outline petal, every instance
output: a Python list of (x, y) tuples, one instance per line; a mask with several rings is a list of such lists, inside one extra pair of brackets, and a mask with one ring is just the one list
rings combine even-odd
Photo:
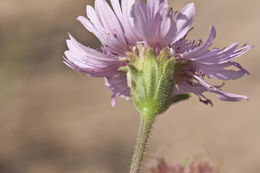
[[(174, 20), (172, 20), (172, 17), (168, 16), (168, 11), (165, 10), (162, 15), (163, 18), (161, 24), (160, 28), (161, 32), (161, 38), (169, 40), (173, 38), (171, 37), (174, 37), (177, 29), (176, 28), (176, 24)], [(167, 38), (167, 34), (169, 35), (171, 34), (170, 38)], [(172, 29), (173, 28), (175, 29)]]
[(205, 96), (204, 97), (203, 93), (208, 90), (207, 89), (201, 85), (197, 83), (196, 84), (192, 84), (192, 85), (188, 82), (184, 80), (178, 80), (177, 83), (178, 87), (175, 87), (174, 92), (173, 94), (176, 95), (178, 94), (193, 93), (199, 96), (199, 101), (207, 105), (210, 104), (212, 107), (213, 105), (212, 101)]
[[(99, 0), (95, 3), (99, 4), (95, 11), (92, 6), (87, 6), (87, 15), (90, 21), (81, 17), (78, 18), (89, 31), (90, 28), (92, 33), (93, 32), (98, 38), (104, 46), (105, 49), (110, 52), (121, 55), (124, 55), (127, 49), (127, 46), (123, 36), (122, 29), (118, 21), (113, 12), (110, 8), (107, 3), (103, 2), (103, 0)], [(111, 16), (111, 18), (108, 22), (108, 18), (103, 16)], [(93, 27), (91, 28), (90, 22), (92, 23)], [(114, 27), (111, 26), (113, 25)]]
[(64, 63), (68, 66), (73, 70), (87, 74), (91, 76), (98, 77), (111, 76), (115, 74), (116, 74), (117, 70), (115, 69), (119, 68), (118, 65), (112, 65), (105, 67), (101, 67), (94, 65), (89, 64), (81, 60), (80, 58), (82, 58), (75, 55), (72, 52), (68, 51), (67, 51), (65, 52)]
[(176, 24), (173, 18), (173, 16), (169, 15), (169, 8), (167, 3), (163, 1), (157, 1), (151, 0), (147, 2), (147, 6), (142, 2), (141, 1), (137, 1), (134, 5), (131, 12), (131, 16), (133, 17), (134, 21), (134, 28), (139, 39), (138, 41), (144, 41), (148, 43), (152, 48), (162, 48), (166, 47), (171, 43), (172, 37), (175, 37), (176, 33)]
[[(134, 45), (139, 41), (143, 39), (139, 38), (137, 34), (138, 32), (135, 27), (134, 22), (134, 20), (132, 16), (131, 15), (131, 11), (135, 2), (135, 0), (123, 0), (122, 3), (122, 8), (123, 20), (121, 22), (124, 27), (125, 35), (126, 38), (128, 43), (132, 45)], [(128, 7), (125, 7), (126, 6)]]
[(197, 83), (193, 82), (190, 82), (184, 79), (178, 79), (177, 82), (177, 86), (174, 91), (174, 94), (187, 93), (193, 93), (199, 96), (200, 97), (200, 101), (206, 104), (210, 104), (213, 105), (211, 101), (202, 94), (207, 91), (210, 92), (215, 93), (218, 97), (220, 99), (226, 101), (240, 101), (243, 99), (249, 100), (248, 99), (246, 96), (225, 92), (220, 89), (223, 85), (219, 86), (212, 86), (205, 81), (203, 79), (196, 75), (191, 73), (186, 73), (195, 80), (197, 81)]
[(88, 31), (94, 34), (99, 38), (102, 38), (101, 34), (100, 36), (100, 31), (98, 31), (88, 19), (82, 16), (80, 16), (76, 19), (79, 20)]
[(195, 14), (195, 7), (194, 3), (189, 3), (191, 4), (187, 4), (178, 14), (176, 19), (177, 31), (176, 37), (175, 40), (173, 40), (172, 44), (185, 36), (189, 30), (191, 25), (192, 25)]
[(117, 18), (112, 10), (105, 0), (96, 0), (95, 3), (95, 8), (96, 12), (99, 17), (100, 20), (106, 30), (110, 32), (114, 37), (116, 33), (116, 38), (121, 44), (125, 44), (125, 40), (124, 38), (122, 29), (120, 24)]
[(191, 85), (190, 83), (184, 80), (178, 80), (177, 82), (178, 86), (179, 87), (174, 90), (174, 94), (190, 93), (193, 93), (199, 96), (202, 96), (203, 92), (207, 91), (207, 89), (201, 85), (200, 85), (196, 83)]
[(159, 4), (160, 2), (159, 1), (151, 0), (147, 0), (147, 5), (148, 11), (151, 17), (154, 17), (156, 12), (157, 12), (158, 8), (159, 8)]
[(134, 19), (134, 24), (135, 28), (138, 32), (137, 33), (138, 37), (142, 38), (143, 40), (141, 41), (145, 41), (149, 40), (150, 36), (150, 30), (151, 26), (150, 25), (150, 21), (148, 19), (148, 13), (147, 9), (145, 5), (142, 1), (137, 1), (133, 6), (131, 13), (131, 15)]
[(105, 85), (112, 90), (113, 94), (111, 97), (111, 102), (112, 106), (115, 106), (116, 102), (116, 96), (120, 96), (125, 98), (128, 99), (130, 98), (130, 91), (128, 86), (127, 83), (126, 75), (124, 74), (116, 74), (118, 75), (107, 77), (105, 79)]
[(248, 97), (247, 96), (231, 93), (225, 92), (221, 91), (223, 92), (221, 94), (217, 94), (218, 98), (225, 101), (241, 101), (243, 99), (248, 100)]
[(80, 16), (76, 19), (79, 20), (82, 24), (88, 31), (92, 33), (99, 39), (102, 44), (106, 43), (106, 35), (104, 33), (104, 29), (98, 22), (94, 24), (86, 18), (82, 16)]
[(160, 27), (160, 36), (161, 42), (164, 42), (164, 45), (162, 47), (171, 45), (171, 44), (175, 43), (178, 36), (177, 31), (176, 21), (173, 19), (173, 15), (169, 14), (169, 9), (168, 4), (161, 4), (162, 8), (161, 6), (160, 12), (162, 17)]
[(238, 43), (234, 43), (229, 46), (229, 47), (221, 49), (213, 48), (215, 49), (208, 50), (216, 36), (216, 31), (213, 25), (210, 29), (210, 33), (208, 38), (206, 42), (200, 46), (197, 47), (185, 53), (181, 54), (182, 57), (189, 60), (198, 62), (202, 64), (206, 64), (210, 65), (227, 63), (231, 60), (236, 58), (247, 52), (252, 46), (245, 44), (244, 44), (241, 48), (237, 49), (238, 45)]
[(245, 45), (238, 49), (237, 50), (238, 44), (239, 43), (233, 43), (228, 47), (221, 50), (216, 49), (212, 51), (212, 50), (209, 51), (199, 58), (198, 59), (197, 61), (204, 64), (220, 64), (225, 63), (242, 55), (248, 51), (251, 47), (250, 45)]
[(67, 44), (69, 49), (65, 53), (64, 63), (74, 70), (76, 71), (85, 73), (89, 75), (99, 77), (110, 76), (115, 74), (118, 72), (118, 68), (124, 64), (120, 61), (117, 56), (109, 54), (104, 54), (83, 45), (78, 42), (77, 42), (71, 35), (69, 40), (67, 40)]
[(133, 5), (134, 5), (135, 1), (136, 0), (122, 0), (121, 5), (122, 3), (122, 12), (125, 14), (130, 12)]
[[(211, 78), (222, 80), (234, 80), (240, 78), (246, 74), (249, 74), (249, 72), (240, 65), (238, 63), (232, 62), (228, 62), (223, 64), (210, 65), (198, 63), (193, 63), (193, 67), (194, 71), (200, 71), (204, 74)], [(234, 67), (238, 69), (239, 70), (231, 70), (225, 69), (229, 67)]]
[(69, 40), (67, 40), (67, 45), (70, 51), (83, 55), (85, 55), (85, 54), (91, 59), (103, 61), (108, 61), (115, 62), (115, 61), (119, 62), (119, 60), (117, 56), (109, 54), (104, 55), (104, 54), (95, 50), (85, 46), (77, 41), (73, 36), (69, 34)]
[[(206, 42), (200, 46), (195, 48), (192, 50), (188, 52), (183, 54), (182, 57), (186, 59), (193, 60), (195, 61), (200, 58), (200, 56), (206, 53), (207, 53), (207, 48), (211, 46), (213, 40), (215, 39), (216, 35), (216, 31), (214, 26), (211, 26), (210, 29), (210, 33)], [(213, 51), (215, 51), (214, 49)]]
[(177, 16), (176, 20), (177, 20), (178, 29), (180, 29), (180, 30), (186, 27), (188, 27), (192, 24), (195, 14), (195, 7), (194, 3), (190, 3), (188, 4), (181, 10)]
[(241, 95), (225, 92), (216, 87), (210, 85), (202, 79), (196, 75), (193, 75), (194, 79), (196, 80), (210, 92), (216, 93), (219, 98), (219, 99), (227, 101), (240, 101), (243, 99), (249, 100), (247, 99), (249, 98), (243, 95)]
[(118, 18), (121, 23), (123, 19), (123, 16), (121, 8), (119, 1), (120, 0), (110, 0), (112, 6), (116, 15)]

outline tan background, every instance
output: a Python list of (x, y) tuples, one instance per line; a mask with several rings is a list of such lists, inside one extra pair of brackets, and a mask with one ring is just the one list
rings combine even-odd
[[(88, 33), (75, 19), (79, 15), (85, 15), (85, 4), (93, 4), (93, 1), (73, 0), (0, 0), (0, 173), (127, 173), (137, 131), (138, 115), (131, 103), (122, 99), (118, 99), (118, 104), (115, 108), (111, 108), (109, 98), (111, 93), (104, 85), (103, 79), (91, 78), (72, 71), (62, 64), (62, 58), (63, 52), (66, 48), (65, 41), (68, 31), (82, 42), (92, 47), (98, 47), (99, 44), (95, 37)], [(164, 157), (171, 162), (181, 162), (186, 158), (191, 158), (202, 153), (218, 164), (222, 172), (229, 173), (258, 173), (260, 169), (260, 143), (259, 86), (260, 40), (259, 33), (260, 29), (259, 0), (244, 1), (240, 0), (195, 0), (197, 11), (192, 38), (206, 38), (209, 32), (208, 27), (212, 24), (216, 25), (217, 35), (214, 47), (224, 47), (233, 42), (242, 42), (247, 41), (255, 47), (237, 60), (250, 71), (251, 75), (236, 81), (231, 81), (226, 84), (225, 90), (248, 95), (251, 100), (238, 103), (230, 103), (218, 101), (214, 95), (210, 95), (216, 105), (212, 108), (199, 103), (196, 95), (188, 101), (172, 107), (157, 120), (151, 140), (149, 154), (156, 154)], [(179, 9), (189, 1), (183, 0), (175, 0), (174, 5), (175, 9)]]

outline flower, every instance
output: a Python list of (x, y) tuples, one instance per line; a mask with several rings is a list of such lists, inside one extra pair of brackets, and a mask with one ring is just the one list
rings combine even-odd
[(177, 164), (169, 164), (162, 158), (157, 158), (156, 161), (157, 162), (156, 165), (151, 166), (150, 170), (151, 172), (152, 173), (218, 173), (219, 171), (211, 165), (209, 161), (205, 160), (200, 160), (196, 159), (192, 160), (192, 162), (187, 165)]
[[(212, 42), (216, 36), (215, 28), (211, 26), (209, 36), (206, 42), (198, 41), (192, 41), (187, 38), (187, 34), (192, 30), (192, 25), (195, 12), (195, 8), (193, 3), (188, 4), (181, 11), (174, 11), (168, 5), (167, 0), (148, 0), (147, 5), (141, 1), (129, 0), (121, 0), (121, 6), (118, 0), (110, 0), (112, 9), (105, 0), (95, 0), (95, 7), (87, 6), (87, 18), (81, 16), (77, 19), (85, 26), (87, 30), (95, 35), (99, 39), (102, 44), (100, 51), (92, 49), (77, 42), (70, 34), (67, 44), (69, 50), (65, 51), (64, 63), (72, 69), (94, 77), (104, 77), (106, 86), (111, 89), (113, 93), (111, 102), (114, 107), (116, 95), (129, 99), (131, 95), (129, 87), (127, 83), (127, 74), (119, 69), (126, 66), (132, 61), (129, 57), (129, 51), (138, 55), (142, 54), (142, 50), (152, 49), (157, 56), (162, 50), (166, 50), (170, 53), (170, 57), (175, 57), (175, 83), (173, 94), (188, 93), (193, 93), (199, 96), (200, 100), (206, 104), (212, 103), (203, 93), (207, 91), (214, 93), (222, 100), (231, 101), (239, 101), (247, 98), (246, 96), (224, 92), (220, 88), (224, 85), (218, 86), (213, 86), (209, 84), (204, 80), (205, 76), (220, 80), (234, 80), (240, 78), (245, 74), (249, 74), (247, 70), (233, 60), (248, 51), (251, 46), (246, 44), (239, 48), (237, 43), (231, 44), (229, 47), (221, 49), (214, 48), (210, 49)], [(139, 50), (140, 44), (142, 48)], [(227, 68), (235, 68), (235, 70)]]

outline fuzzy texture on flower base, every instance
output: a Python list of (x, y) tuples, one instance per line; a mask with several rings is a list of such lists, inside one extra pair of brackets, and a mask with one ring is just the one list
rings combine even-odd
[(206, 104), (213, 104), (210, 100), (204, 96), (203, 92), (211, 92), (216, 94), (221, 100), (230, 101), (239, 101), (247, 98), (246, 96), (225, 92), (221, 90), (221, 86), (213, 86), (207, 83), (204, 79), (206, 77), (224, 81), (229, 80), (234, 80), (240, 78), (245, 74), (249, 74), (247, 70), (233, 60), (248, 51), (252, 47), (246, 44), (238, 48), (238, 43), (234, 43), (227, 47), (220, 49), (210, 47), (216, 36), (216, 32), (214, 26), (210, 27), (210, 33), (208, 39), (203, 43), (201, 40), (197, 41), (192, 41), (187, 38), (187, 34), (191, 31), (191, 27), (195, 13), (195, 8), (192, 2), (179, 11), (173, 11), (168, 5), (167, 0), (148, 0), (146, 5), (143, 1), (127, 0), (122, 0), (121, 3), (117, 0), (110, 0), (112, 6), (111, 8), (105, 0), (95, 0), (95, 7), (87, 6), (87, 18), (81, 16), (77, 19), (85, 26), (87, 30), (95, 35), (99, 39), (102, 44), (100, 51), (92, 49), (83, 45), (78, 42), (70, 35), (67, 41), (68, 49), (65, 53), (64, 59), (64, 63), (72, 69), (94, 77), (104, 77), (106, 86), (112, 90), (112, 104), (114, 107), (116, 96), (121, 96), (125, 98), (130, 98), (130, 90), (127, 84), (127, 74), (119, 70), (120, 68), (128, 65), (131, 60), (128, 56), (129, 52), (138, 54), (139, 56), (140, 52), (136, 52), (138, 45), (142, 45), (143, 49), (152, 48), (154, 53), (158, 55), (161, 50), (166, 49), (175, 60), (174, 66), (175, 70), (174, 76), (175, 80), (173, 95), (184, 93), (193, 93), (199, 96), (200, 101)]

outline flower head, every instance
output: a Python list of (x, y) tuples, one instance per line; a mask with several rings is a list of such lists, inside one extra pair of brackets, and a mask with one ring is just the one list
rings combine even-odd
[(214, 168), (212, 165), (208, 160), (200, 160), (196, 159), (192, 160), (192, 162), (186, 165), (178, 164), (168, 164), (163, 158), (160, 158), (156, 159), (156, 164), (152, 166), (151, 165), (150, 171), (151, 169), (151, 173), (217, 173), (219, 172), (218, 169)]
[[(214, 93), (222, 100), (231, 101), (239, 101), (247, 98), (246, 96), (229, 93), (222, 91), (220, 86), (213, 86), (207, 83), (204, 79), (206, 77), (221, 80), (232, 80), (240, 78), (245, 74), (249, 74), (248, 71), (232, 60), (248, 51), (252, 47), (246, 44), (239, 48), (237, 43), (232, 44), (228, 47), (223, 49), (211, 48), (210, 47), (216, 35), (215, 27), (211, 27), (209, 36), (205, 43), (201, 41), (192, 41), (187, 38), (187, 34), (191, 31), (191, 27), (195, 13), (195, 8), (193, 3), (188, 4), (181, 11), (174, 11), (168, 5), (167, 0), (148, 0), (146, 4), (141, 1), (129, 0), (122, 0), (120, 4), (118, 0), (110, 0), (112, 9), (105, 0), (95, 0), (95, 7), (87, 6), (87, 18), (81, 16), (77, 18), (83, 25), (101, 41), (102, 45), (100, 51), (92, 49), (83, 45), (78, 42), (70, 35), (67, 41), (68, 49), (65, 53), (64, 61), (67, 66), (76, 71), (81, 72), (94, 77), (104, 77), (106, 86), (112, 90), (112, 105), (115, 105), (115, 100), (116, 96), (121, 96), (128, 99), (131, 95), (131, 91), (128, 84), (130, 79), (126, 77), (128, 73), (121, 70), (125, 67), (134, 64), (133, 59), (128, 55), (135, 54), (140, 57), (151, 48), (157, 58), (162, 50), (169, 52), (169, 59), (174, 56), (174, 80), (171, 95), (175, 95), (185, 93), (193, 93), (199, 96), (200, 100), (207, 104), (212, 102), (202, 94), (207, 91)], [(236, 69), (228, 69), (231, 67)]]

